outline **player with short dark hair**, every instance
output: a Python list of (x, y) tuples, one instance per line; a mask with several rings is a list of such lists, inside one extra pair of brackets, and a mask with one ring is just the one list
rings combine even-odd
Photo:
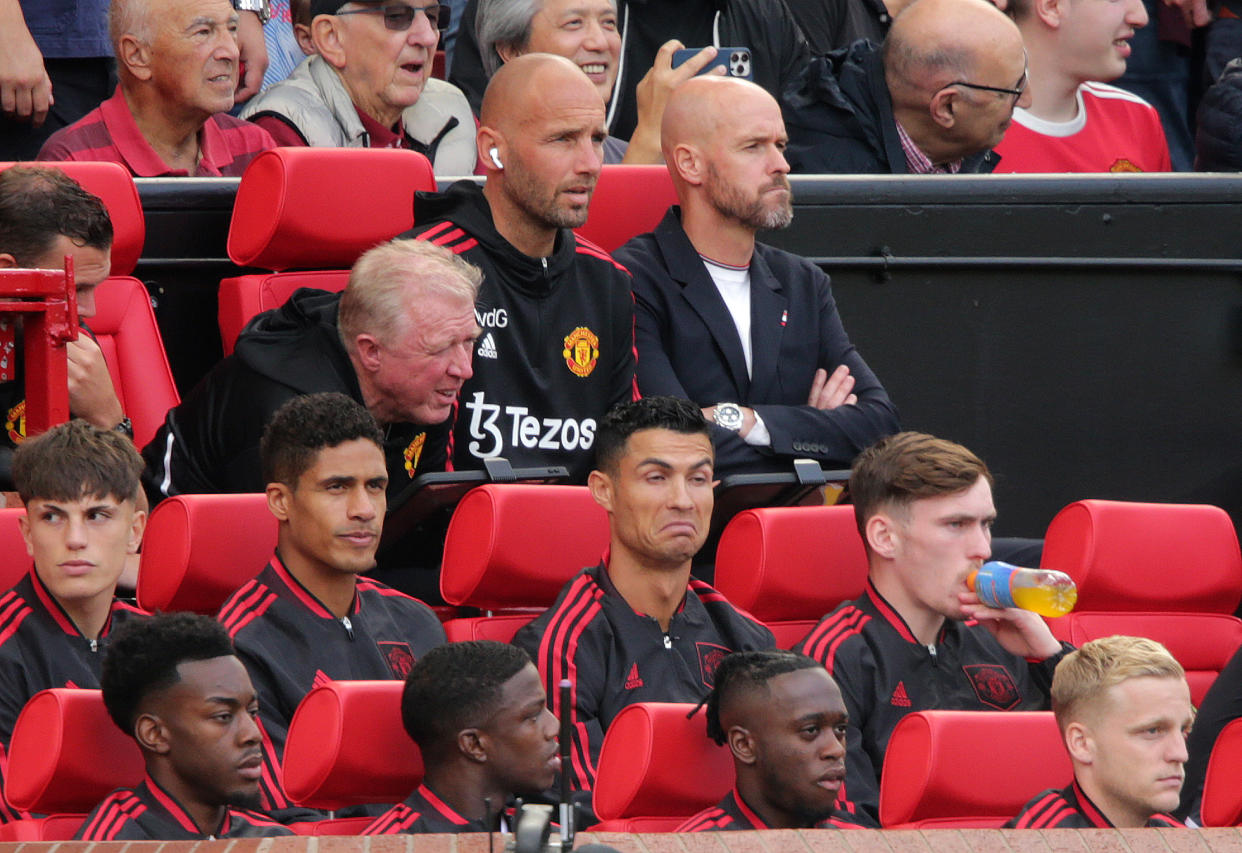
[(498, 817), (514, 794), (533, 794), (550, 787), (561, 764), (557, 751), (557, 720), (548, 709), (540, 677), (527, 655), (515, 646), (489, 641), (450, 643), (429, 651), (409, 672), (402, 697), (402, 718), (406, 730), (419, 747), (424, 765), (423, 783), (411, 796), (373, 822), (363, 834), (488, 832), (488, 817)]
[(716, 683), (706, 702), (707, 735), (719, 744), (729, 746), (735, 764), (736, 786), (719, 804), (695, 815), (678, 828), (679, 832), (791, 828), (854, 828), (873, 824), (837, 809), (837, 795), (844, 783), (846, 710), (837, 685), (817, 661), (785, 649), (734, 653), (723, 660), (716, 672)]
[(75, 837), (82, 840), (183, 840), (293, 835), (292, 831), (258, 812), (262, 738), (257, 724), (258, 698), (223, 628), (209, 617), (186, 613), (163, 614), (124, 626), (105, 656), (101, 684), (105, 706), (116, 725), (135, 739), (145, 758), (147, 776), (138, 788), (115, 790), (90, 813)]
[[(713, 686), (716, 667), (731, 652), (774, 647), (772, 632), (748, 614), (736, 609), (712, 586), (691, 577), (691, 560), (706, 540), (713, 504), (713, 446), (700, 407), (684, 399), (656, 396), (618, 405), (601, 420), (596, 438), (596, 466), (587, 480), (593, 499), (609, 513), (610, 543), (605, 562), (582, 570), (564, 586), (555, 604), (514, 636), (514, 643), (528, 652), (537, 664), (556, 714), (572, 723), (571, 767), (565, 768), (577, 790), (591, 790), (604, 732), (618, 712), (632, 703), (657, 701), (672, 702), (696, 701)], [(563, 677), (572, 680), (571, 706), (563, 708), (555, 688)]]
[(327, 392), (294, 397), (276, 411), (261, 441), (262, 464), (267, 482), (268, 508), (279, 521), (276, 554), (257, 577), (232, 594), (218, 613), (264, 702), (265, 763), (262, 789), (267, 809), (284, 810), (290, 807), (281, 785), (280, 763), (290, 720), (306, 692), (323, 680), (403, 679), (417, 659), (446, 638), (438, 617), (422, 602), (362, 575), (373, 568), (385, 511), (388, 480), (381, 435), (373, 417), (363, 406), (341, 393)]
[(1053, 670), (1070, 646), (1059, 643), (1038, 614), (1016, 608), (998, 609), (985, 606), (967, 587), (967, 577), (992, 555), (991, 527), (996, 517), (990, 473), (981, 459), (964, 446), (923, 433), (905, 432), (881, 440), (858, 456), (851, 472), (850, 491), (870, 567), (864, 594), (827, 614), (795, 648), (824, 664), (839, 686), (849, 713), (846, 809), (861, 808), (877, 819), (880, 775), (890, 734), (904, 715), (924, 709), (979, 710), (1047, 710)]
[[(115, 598), (115, 589), (129, 556), (138, 552), (147, 514), (136, 506), (141, 460), (129, 439), (117, 431), (100, 429), (80, 420), (72, 420), (24, 442), (15, 454), (13, 472), (27, 514), (18, 521), (33, 565), (29, 573), (0, 599), (0, 748), (6, 749), (18, 716), (26, 701), (42, 689), (71, 686), (91, 689), (99, 685), (101, 653), (117, 627), (145, 613)], [(11, 820), (19, 815), (5, 802), (0, 800), (0, 819)]]

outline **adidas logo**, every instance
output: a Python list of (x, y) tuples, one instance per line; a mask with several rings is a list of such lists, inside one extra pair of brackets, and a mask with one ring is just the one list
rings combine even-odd
[(633, 663), (624, 685), (625, 689), (632, 690), (643, 686), (644, 683), (638, 672), (637, 664)]
[(485, 334), (480, 343), (477, 350), (477, 355), (480, 357), (496, 359), (498, 355), (492, 333)]
[(897, 707), (911, 707), (912, 704), (904, 686), (904, 682), (899, 682), (892, 695), (890, 701), (891, 705)]

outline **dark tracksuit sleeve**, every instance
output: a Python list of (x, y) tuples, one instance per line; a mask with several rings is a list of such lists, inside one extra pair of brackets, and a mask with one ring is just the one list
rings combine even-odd
[(30, 697), (29, 689), (19, 667), (15, 670), (11, 665), (0, 665), (0, 793), (0, 823), (19, 819), (23, 815), (8, 802), (7, 793), (8, 761), (8, 752), (17, 719), (25, 703)]
[(639, 386), (636, 375), (637, 366), (635, 328), (635, 306), (630, 274), (619, 274), (616, 278), (616, 287), (624, 293), (614, 295), (615, 313), (615, 324), (614, 339), (624, 344), (623, 351), (614, 363), (612, 387), (614, 390), (610, 408), (620, 404), (638, 399), (642, 390)]
[(1238, 650), (1218, 676), (1205, 696), (1199, 708), (1187, 743), (1189, 758), (1185, 766), (1185, 783), (1181, 793), (1181, 802), (1175, 814), (1179, 818), (1184, 819), (1189, 816), (1198, 819), (1201, 804), (1205, 774), (1211, 752), (1222, 729), (1229, 723), (1242, 716), (1242, 649)]
[(782, 455), (814, 458), (821, 461), (848, 467), (856, 455), (879, 439), (898, 431), (899, 423), (897, 411), (884, 388), (851, 342), (842, 324), (827, 276), (817, 267), (808, 264), (803, 272), (813, 276), (820, 320), (818, 366), (830, 373), (842, 364), (847, 365), (855, 381), (853, 392), (858, 399), (856, 404), (839, 406), (831, 410), (821, 410), (808, 405), (772, 405), (760, 403), (752, 405), (770, 431), (772, 451)]
[(866, 681), (860, 676), (863, 662), (855, 659), (846, 664), (837, 658), (830, 672), (840, 689), (846, 706), (849, 722), (847, 730), (846, 779), (844, 798), (855, 808), (863, 812), (878, 823), (879, 778), (882, 767), (882, 756), (873, 756), (865, 743), (864, 730), (870, 714), (870, 698), (865, 688)]
[(489, 79), (482, 61), (475, 25), (478, 6), (478, 0), (469, 0), (464, 9), (462, 18), (459, 23), (448, 80), (465, 94), (475, 115), (479, 114), (483, 95)]
[[(568, 712), (572, 733), (571, 761), (569, 769), (573, 774), (573, 789), (589, 791), (593, 789), (604, 729), (599, 715), (605, 690), (605, 674), (602, 663), (608, 658), (600, 640), (601, 618), (566, 642), (574, 647), (572, 653), (563, 656), (555, 618), (543, 632), (527, 625), (515, 636), (513, 643), (523, 649), (537, 665), (554, 714), (562, 721)], [(571, 702), (568, 708), (562, 708), (558, 672), (571, 680)]]
[(284, 749), (289, 727), (294, 709), (284, 708), (279, 700), (280, 695), (273, 675), (265, 663), (263, 654), (257, 655), (247, 650), (244, 642), (234, 637), (237, 654), (245, 666), (255, 690), (259, 705), (259, 727), (263, 736), (263, 773), (259, 783), (263, 811), (278, 813), (294, 807), (284, 792), (282, 766)]

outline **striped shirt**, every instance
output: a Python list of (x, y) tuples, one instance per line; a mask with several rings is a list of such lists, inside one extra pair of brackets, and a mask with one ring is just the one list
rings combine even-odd
[(220, 823), (213, 833), (202, 833), (184, 807), (169, 793), (148, 776), (141, 785), (133, 789), (124, 788), (114, 791), (97, 806), (85, 820), (75, 836), (77, 840), (101, 841), (124, 840), (180, 840), (286, 836), (295, 835), (293, 831), (258, 812), (231, 806), (224, 807)]
[[(118, 86), (113, 96), (78, 121), (54, 133), (41, 148), (37, 159), (45, 161), (103, 161), (121, 163), (136, 177), (186, 177), (189, 173), (185, 170), (169, 168), (142, 134), (126, 102), (122, 88)], [(275, 142), (268, 132), (250, 122), (220, 113), (209, 117), (199, 132), (200, 160), (193, 177), (240, 176), (253, 158), (263, 151), (275, 147)]]
[[(1029, 828), (1036, 829), (1059, 828), (1112, 828), (1113, 824), (1082, 790), (1076, 781), (1062, 790), (1047, 789), (1030, 800), (1017, 815), (1005, 824), (1005, 828)], [(1153, 814), (1144, 826), (1151, 827), (1184, 827), (1181, 822), (1168, 814)]]
[[(755, 812), (745, 802), (735, 787), (719, 804), (703, 810), (678, 826), (675, 832), (704, 832), (767, 829), (772, 828)], [(871, 824), (862, 816), (852, 815), (839, 811), (833, 813), (812, 828), (844, 829), (870, 828)]]

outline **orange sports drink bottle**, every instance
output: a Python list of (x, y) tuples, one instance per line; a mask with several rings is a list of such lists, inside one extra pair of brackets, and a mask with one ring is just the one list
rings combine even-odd
[(1074, 581), (1065, 573), (1054, 570), (1022, 568), (1000, 561), (989, 561), (968, 576), (967, 585), (985, 605), (997, 608), (1018, 607), (1046, 617), (1064, 616), (1072, 610), (1077, 600), (1077, 590)]

